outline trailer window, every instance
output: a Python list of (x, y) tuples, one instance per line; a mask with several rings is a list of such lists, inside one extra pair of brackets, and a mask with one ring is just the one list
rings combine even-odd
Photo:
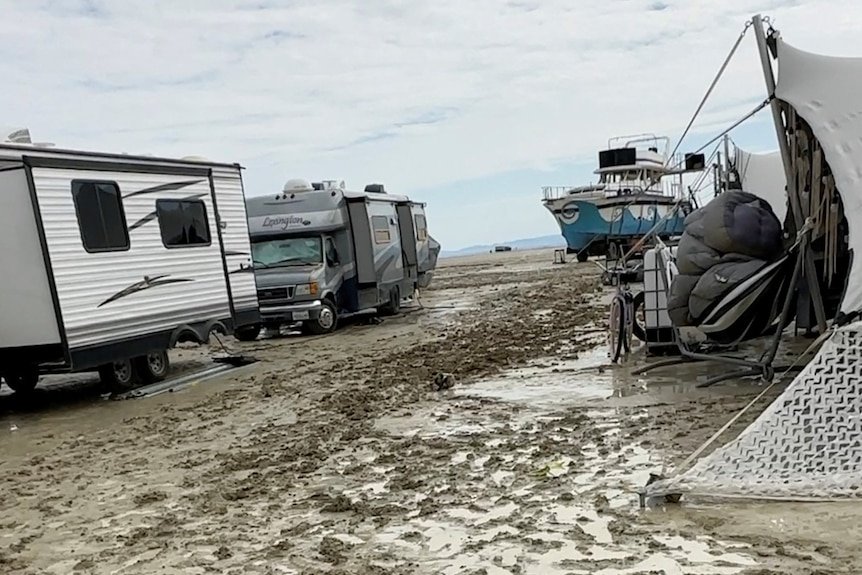
[(375, 243), (380, 244), (386, 244), (391, 242), (391, 236), (388, 217), (384, 216), (372, 216), (371, 220)]
[(167, 200), (163, 199), (156, 202), (156, 207), (163, 244), (169, 248), (174, 248), (211, 245), (211, 241), (205, 205), (201, 200)]
[(427, 231), (427, 224), (425, 216), (420, 214), (416, 214), (414, 220), (415, 218), (415, 222), (416, 234), (417, 240), (422, 241), (426, 240), (428, 236)]
[(129, 249), (129, 237), (119, 187), (115, 182), (84, 181), (74, 180), (71, 184), (72, 194), (78, 220), (83, 246), (87, 252), (120, 251)]

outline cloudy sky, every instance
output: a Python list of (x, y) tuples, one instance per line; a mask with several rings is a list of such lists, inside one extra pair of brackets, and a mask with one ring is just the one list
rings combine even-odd
[[(801, 48), (826, 54), (862, 55), (862, 4), (857, 0), (409, 0), (148, 0), (0, 0), (0, 126), (29, 127), (35, 139), (69, 147), (173, 156), (198, 155), (244, 164), (247, 194), (275, 193), (287, 178), (342, 179), (354, 189), (372, 181), (427, 202), (432, 233), (449, 249), (559, 232), (554, 221), (540, 204), (540, 186), (591, 182), (597, 152), (611, 136), (651, 131), (677, 138), (747, 19), (755, 12), (771, 15), (787, 41)], [(749, 33), (685, 148), (693, 149), (765, 97), (753, 35)], [(773, 149), (775, 136), (765, 112), (734, 133), (736, 142), (753, 150)]]

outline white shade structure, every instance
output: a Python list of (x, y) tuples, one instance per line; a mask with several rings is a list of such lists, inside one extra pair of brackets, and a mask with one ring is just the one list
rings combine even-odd
[[(648, 485), (647, 496), (684, 493), (717, 496), (804, 500), (862, 499), (862, 342), (862, 322), (858, 317), (862, 307), (862, 58), (842, 58), (817, 55), (793, 48), (774, 33), (770, 34), (778, 64), (778, 79), (775, 89), (774, 115), (780, 138), (787, 134), (790, 163), (799, 180), (791, 183), (804, 188), (808, 211), (799, 206), (804, 219), (820, 208), (817, 193), (830, 171), (846, 217), (852, 258), (840, 309), (846, 315), (822, 335), (824, 342), (815, 357), (774, 402), (734, 440), (685, 469), (707, 446), (697, 449), (675, 476)], [(749, 160), (749, 183), (755, 193), (779, 193), (765, 183), (755, 192), (753, 182), (765, 177), (770, 161), (782, 167), (783, 158), (747, 157), (743, 151), (741, 167)], [(768, 86), (772, 85), (762, 30), (757, 30)], [(803, 132), (796, 120), (803, 119), (815, 141)], [(810, 171), (804, 161), (792, 162), (807, 154), (813, 158)], [(820, 166), (819, 150), (828, 166)], [(784, 110), (784, 120), (777, 111), (780, 105)], [(755, 16), (754, 24), (760, 27), (761, 19)], [(804, 354), (795, 361), (805, 361)]]
[(738, 172), (743, 190), (756, 195), (768, 202), (772, 208), (779, 221), (783, 222), (787, 213), (786, 178), (782, 158), (779, 151), (768, 153), (752, 153), (737, 147), (735, 149), (734, 166)]
[(775, 95), (792, 106), (800, 117), (808, 123), (823, 149), (825, 158), (831, 168), (837, 189), (842, 199), (849, 226), (849, 247), (854, 256), (847, 283), (847, 289), (841, 304), (841, 311), (849, 314), (862, 310), (862, 219), (862, 58), (831, 57), (809, 53), (798, 49), (777, 38), (778, 76)]

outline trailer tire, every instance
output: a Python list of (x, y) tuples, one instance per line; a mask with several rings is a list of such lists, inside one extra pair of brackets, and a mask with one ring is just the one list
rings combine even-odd
[(170, 360), (166, 349), (141, 356), (133, 359), (133, 366), (140, 380), (144, 383), (154, 383), (165, 379), (170, 369)]
[(302, 327), (302, 332), (314, 335), (322, 335), (330, 333), (336, 330), (338, 321), (338, 316), (335, 304), (329, 299), (322, 300), (322, 306), (317, 319), (303, 322)]
[(127, 391), (136, 387), (139, 382), (137, 374), (131, 359), (123, 359), (111, 363), (100, 366), (98, 371), (102, 382), (110, 391), (118, 392)]
[(4, 373), (2, 377), (8, 387), (13, 390), (16, 394), (27, 394), (32, 392), (38, 383), (39, 377), (38, 371), (34, 369), (28, 369), (20, 372)]
[(237, 327), (234, 331), (234, 336), (238, 341), (248, 342), (255, 341), (259, 335), (262, 327), (258, 324), (253, 324)]
[(577, 261), (581, 263), (583, 263), (587, 261), (589, 257), (589, 253), (587, 249), (585, 249), (578, 252), (577, 253)]

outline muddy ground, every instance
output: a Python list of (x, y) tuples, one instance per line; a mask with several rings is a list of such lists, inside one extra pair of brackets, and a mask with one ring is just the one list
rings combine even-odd
[[(445, 261), (418, 306), (379, 325), (352, 324), (332, 336), (309, 338), (287, 336), (231, 346), (261, 361), (238, 372), (177, 392), (144, 399), (116, 401), (105, 398), (87, 377), (70, 386), (55, 381), (30, 400), (0, 396), (0, 574), (72, 573), (496, 574), (641, 573), (856, 573), (862, 571), (862, 551), (857, 550), (862, 514), (858, 505), (697, 501), (640, 510), (636, 493), (650, 474), (679, 463), (762, 389), (750, 382), (732, 382), (705, 390), (694, 386), (716, 370), (715, 366), (671, 368), (636, 378), (629, 368), (609, 366), (603, 341), (606, 293), (591, 265), (552, 266), (550, 251), (486, 255)], [(182, 350), (174, 357), (185, 367), (200, 365), (200, 351)], [(721, 439), (727, 441), (764, 408), (759, 404)]]

